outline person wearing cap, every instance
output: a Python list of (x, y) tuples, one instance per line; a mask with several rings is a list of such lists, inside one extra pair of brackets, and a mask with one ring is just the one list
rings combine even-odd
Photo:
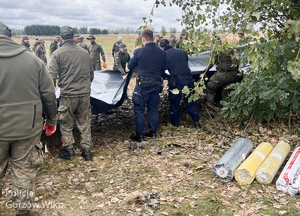
[(77, 45), (82, 48), (86, 50), (88, 52), (89, 52), (88, 47), (84, 42), (84, 37), (79, 37), (77, 41)]
[(177, 41), (175, 46), (176, 48), (180, 48), (181, 50), (182, 46), (182, 41), (184, 40), (188, 40), (188, 36), (187, 33), (182, 33), (179, 40)]
[(73, 147), (75, 141), (73, 136), (74, 118), (76, 119), (76, 124), (81, 134), (80, 144), (82, 149), (82, 155), (86, 161), (92, 160), (91, 147), (92, 149), (91, 130), (91, 112), (90, 103), (91, 83), (94, 77), (94, 72), (88, 52), (76, 45), (75, 41), (73, 39), (74, 34), (73, 29), (69, 26), (64, 26), (60, 28), (60, 34), (62, 42), (62, 46), (60, 48), (53, 52), (51, 60), (48, 67), (54, 83), (55, 84), (58, 75), (58, 85), (60, 88), (60, 94), (58, 112), (58, 119), (60, 122), (60, 128), (62, 143), (62, 149), (59, 155), (60, 158), (69, 160), (75, 157)]
[(105, 58), (105, 54), (101, 45), (96, 43), (95, 40), (96, 38), (92, 35), (90, 35), (86, 38), (91, 41), (89, 42), (91, 43), (88, 47), (94, 70), (101, 70), (101, 66), (100, 55), (101, 55), (103, 62), (103, 67), (105, 68), (107, 67)]
[(35, 52), (35, 53), (38, 57), (39, 58), (45, 63), (46, 66), (47, 64), (47, 59), (46, 54), (45, 41), (43, 39), (39, 39), (39, 45), (36, 47)]
[(176, 46), (176, 41), (177, 43), (175, 35), (172, 33), (170, 36), (169, 41), (170, 45), (175, 48)]
[[(172, 47), (167, 39), (163, 39), (160, 43), (161, 49), (165, 51), (167, 55), (167, 68), (171, 76), (168, 79), (169, 92), (170, 108), (170, 118), (172, 125), (178, 127), (180, 123), (180, 113), (179, 104), (182, 97), (182, 90), (186, 85), (190, 89), (194, 89), (194, 84), (192, 76), (191, 71), (188, 65), (188, 56), (183, 50), (174, 48)], [(199, 119), (200, 119), (199, 115), (199, 111), (195, 102), (194, 101), (188, 102), (188, 97), (184, 96), (185, 105), (191, 116), (193, 121), (193, 123), (196, 128), (200, 128)], [(174, 89), (179, 89), (179, 94), (173, 94), (172, 91)]]
[(39, 38), (35, 38), (35, 42), (32, 48), (32, 50), (34, 53), (37, 46), (38, 46), (40, 42), (39, 43)]
[(113, 44), (112, 53), (113, 58), (115, 55), (119, 50), (119, 46), (122, 42), (123, 44), (122, 40), (122, 36), (118, 36), (118, 40)]
[(125, 44), (123, 43), (121, 43), (119, 47), (119, 51), (115, 54), (114, 59), (114, 63), (113, 70), (116, 70), (120, 72), (122, 76), (126, 75), (126, 62), (127, 64), (130, 60), (130, 56), (127, 52), (127, 48)]
[[(144, 136), (155, 138), (159, 123), (159, 114), (158, 110), (159, 94), (161, 91), (161, 76), (163, 75), (166, 68), (166, 53), (164, 52), (155, 45), (153, 35), (153, 30), (147, 28), (142, 31), (141, 36), (144, 47), (135, 50), (133, 56), (128, 64), (128, 68), (132, 71), (137, 67), (137, 80), (136, 85), (134, 89), (132, 99), (134, 106), (134, 114), (135, 128), (136, 134), (131, 136), (131, 139), (134, 141), (140, 142), (144, 141)], [(145, 122), (145, 109), (147, 105), (148, 115), (149, 115), (148, 122), (149, 132), (146, 133)]]
[(74, 37), (73, 38), (76, 44), (78, 43), (78, 40), (80, 36), (78, 35), (80, 34), (74, 34)]
[(60, 38), (58, 35), (55, 40), (50, 44), (50, 56), (51, 56), (53, 52), (57, 49), (58, 49), (58, 43), (60, 42)]
[(154, 41), (157, 47), (160, 47), (159, 42), (160, 44), (160, 42), (163, 38), (163, 36), (157, 35), (156, 34)]
[(0, 114), (0, 193), (2, 195), (3, 179), (10, 163), (10, 172), (13, 181), (10, 194), (12, 194), (11, 205), (16, 211), (16, 216), (39, 216), (39, 212), (31, 212), (34, 200), (34, 182), (39, 167), (43, 162), (43, 145), (40, 141), (44, 121), (41, 114), (44, 112), (46, 117), (44, 128), (47, 137), (56, 131), (56, 117), (57, 109), (55, 93), (53, 82), (47, 69), (43, 63), (34, 55), (26, 51), (25, 47), (11, 40), (11, 31), (6, 25), (0, 22), (0, 75)]
[(23, 36), (22, 39), (21, 45), (25, 47), (27, 51), (32, 52), (32, 50), (30, 48), (29, 40), (28, 36)]

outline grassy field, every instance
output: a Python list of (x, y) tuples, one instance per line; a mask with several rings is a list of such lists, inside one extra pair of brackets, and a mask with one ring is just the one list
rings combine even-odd
[[(290, 129), (288, 121), (272, 122), (264, 124), (249, 120), (241, 121), (225, 119), (217, 113), (210, 112), (201, 99), (197, 103), (200, 113), (200, 122), (203, 128), (199, 131), (193, 127), (190, 117), (183, 104), (181, 104), (181, 127), (170, 126), (168, 96), (166, 86), (161, 94), (159, 109), (161, 119), (158, 131), (158, 139), (148, 139), (140, 145), (130, 141), (129, 136), (134, 132), (134, 123), (133, 106), (131, 100), (126, 100), (122, 106), (114, 110), (112, 114), (101, 114), (94, 116), (92, 121), (93, 161), (85, 162), (81, 156), (79, 129), (74, 128), (76, 157), (71, 161), (60, 160), (57, 156), (61, 146), (61, 137), (59, 127), (54, 135), (49, 137), (42, 136), (42, 143), (47, 146), (48, 151), (45, 155), (45, 160), (36, 178), (35, 202), (39, 205), (35, 210), (39, 211), (42, 215), (77, 216), (100, 216), (104, 215), (131, 216), (156, 215), (189, 216), (207, 216), (281, 215), (290, 216), (299, 215), (300, 205), (299, 197), (277, 191), (275, 183), (281, 171), (279, 171), (271, 184), (267, 185), (259, 184), (256, 180), (250, 185), (241, 185), (236, 181), (225, 182), (214, 178), (212, 172), (212, 167), (230, 147), (236, 139), (242, 137), (250, 139), (255, 146), (263, 142), (269, 142), (274, 146), (281, 140), (288, 142), (292, 150), (300, 143), (300, 116), (292, 116)], [(111, 51), (113, 43), (117, 40), (117, 36), (97, 36), (97, 40), (103, 47), (109, 63), (108, 68), (112, 69), (112, 62)], [(14, 210), (5, 206), (12, 197), (4, 195), (0, 200), (0, 216), (14, 215)], [(137, 35), (123, 35), (123, 41), (127, 44), (130, 54), (134, 49), (134, 42)], [(12, 185), (10, 169), (4, 179), (4, 191), (10, 189)], [(133, 78), (128, 87), (129, 99), (135, 83)], [(53, 38), (45, 37), (47, 47)], [(55, 203), (52, 205), (45, 205), (45, 201)], [(21, 38), (12, 38), (19, 43)], [(32, 43), (34, 38), (29, 37)]]

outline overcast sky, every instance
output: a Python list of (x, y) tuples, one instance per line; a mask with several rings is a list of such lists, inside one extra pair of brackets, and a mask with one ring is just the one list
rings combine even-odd
[[(37, 24), (54, 25), (62, 26), (67, 25), (74, 27), (77, 26), (78, 28), (83, 26), (105, 29), (125, 28), (128, 27), (135, 29), (144, 24), (142, 18), (147, 17), (148, 19), (155, 0), (86, 0), (82, 1), (78, 0), (27, 0), (23, 1), (15, 0), (0, 0), (0, 20), (11, 28), (18, 29), (22, 29), (27, 25)], [(167, 31), (171, 28), (175, 28), (179, 31), (181, 31), (182, 27), (177, 19), (181, 17), (181, 11), (177, 6), (167, 7), (160, 6), (160, 7), (154, 9), (153, 23), (152, 26), (157, 31), (161, 31), (161, 26), (165, 26)]]

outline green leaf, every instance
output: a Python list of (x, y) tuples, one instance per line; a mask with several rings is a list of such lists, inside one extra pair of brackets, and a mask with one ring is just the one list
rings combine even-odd
[(180, 93), (178, 89), (176, 88), (170, 91), (172, 92), (172, 93), (176, 95)]
[(190, 91), (188, 87), (189, 86), (184, 86), (183, 90), (182, 88), (182, 93), (187, 95), (188, 93), (189, 95)]

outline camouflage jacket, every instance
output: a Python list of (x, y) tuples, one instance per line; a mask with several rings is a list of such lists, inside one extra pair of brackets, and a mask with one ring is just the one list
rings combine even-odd
[(119, 50), (119, 45), (124, 42), (120, 41), (118, 41), (113, 44), (112, 52), (112, 56), (114, 56)]
[(91, 87), (91, 82), (94, 77), (94, 73), (89, 55), (85, 50), (78, 46), (76, 44), (72, 38), (63, 42), (62, 46), (52, 55), (51, 60), (48, 67), (52, 78), (54, 83), (56, 83), (57, 74), (59, 77), (58, 86), (60, 87), (60, 91), (61, 96), (83, 96), (90, 95)]
[(90, 56), (92, 61), (100, 61), (100, 53), (102, 57), (102, 59), (105, 63), (106, 62), (105, 57), (105, 55), (101, 45), (100, 45), (95, 42), (93, 42), (93, 43), (89, 45), (88, 49), (89, 49)]
[(36, 57), (37, 55), (38, 57), (39, 58), (46, 64), (47, 64), (46, 50), (44, 46), (38, 45), (35, 50)]
[(34, 55), (26, 51), (26, 49), (9, 38), (4, 36), (0, 36), (0, 91), (1, 92), (0, 97), (0, 140), (21, 140), (30, 138), (39, 134), (42, 132), (43, 122), (42, 113), (45, 112), (46, 119), (46, 123), (52, 126), (56, 125), (56, 101), (55, 92), (52, 80), (48, 71), (44, 64)]
[(113, 70), (117, 70), (120, 71), (121, 74), (124, 75), (126, 74), (126, 63), (128, 63), (130, 59), (130, 55), (127, 52), (123, 53), (120, 51), (116, 53), (114, 57), (114, 65)]

